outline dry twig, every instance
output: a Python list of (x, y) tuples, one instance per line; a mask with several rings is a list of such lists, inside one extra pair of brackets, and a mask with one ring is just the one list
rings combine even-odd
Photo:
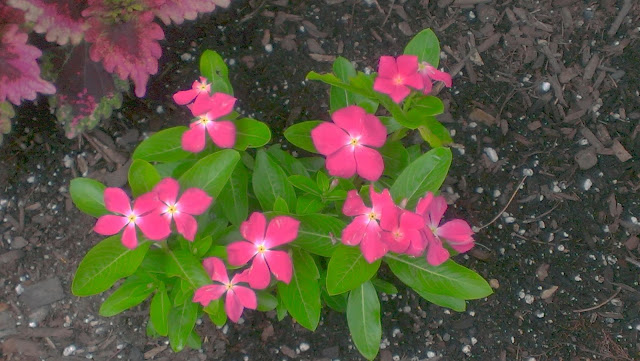
[(494, 223), (506, 210), (512, 202), (520, 188), (528, 176), (525, 175), (520, 182), (513, 193), (511, 197), (505, 206), (491, 221), (484, 225), (483, 225), (477, 229), (479, 230), (485, 228)]
[(586, 308), (585, 309), (573, 310), (573, 312), (577, 313), (581, 313), (595, 310), (607, 304), (608, 303), (618, 295), (622, 289), (621, 287), (618, 287), (614, 293), (614, 294), (604, 301), (592, 307)]

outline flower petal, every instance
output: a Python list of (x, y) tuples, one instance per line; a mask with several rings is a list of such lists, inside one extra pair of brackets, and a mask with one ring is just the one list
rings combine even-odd
[(397, 63), (395, 58), (391, 56), (381, 56), (379, 62), (378, 71), (379, 77), (390, 78), (394, 77), (398, 72), (398, 68)]
[(207, 130), (211, 138), (216, 145), (221, 148), (231, 148), (234, 146), (236, 139), (236, 128), (234, 124), (230, 121), (210, 121), (207, 125)]
[(174, 94), (173, 95), (173, 99), (176, 104), (183, 105), (187, 104), (191, 102), (195, 99), (198, 94), (196, 90), (192, 89), (188, 90), (182, 91), (179, 91)]
[(249, 275), (249, 285), (254, 289), (262, 289), (266, 288), (269, 284), (271, 279), (271, 274), (265, 259), (263, 255), (259, 254), (254, 257)]
[(375, 192), (374, 187), (370, 187), (370, 197), (372, 204), (372, 208), (376, 215), (380, 218), (383, 209), (394, 206), (395, 204), (392, 198), (388, 189), (383, 189), (383, 191), (379, 193)]
[(247, 240), (254, 243), (262, 242), (264, 240), (266, 225), (266, 218), (262, 213), (258, 212), (253, 212), (250, 216), (248, 220), (243, 222), (240, 227), (240, 232), (243, 237)]
[(397, 206), (393, 205), (389, 205), (381, 209), (380, 226), (383, 230), (390, 232), (397, 230), (399, 227), (399, 220), (400, 210)]
[(452, 244), (458, 244), (472, 242), (473, 240), (472, 238), (473, 232), (471, 228), (467, 222), (461, 219), (455, 219), (445, 223), (437, 229), (437, 235)]
[(245, 308), (252, 309), (257, 309), (257, 298), (254, 291), (247, 287), (241, 286), (235, 286), (231, 289), (237, 296), (238, 300)]
[(399, 103), (410, 94), (411, 90), (406, 86), (404, 85), (400, 85), (395, 87), (395, 89), (389, 93), (388, 94), (395, 103)]
[(104, 215), (99, 217), (95, 225), (93, 230), (97, 233), (103, 235), (113, 235), (119, 232), (129, 221), (127, 217), (116, 215)]
[(383, 159), (379, 152), (371, 148), (365, 146), (361, 146), (355, 148), (355, 158), (357, 174), (363, 178), (370, 181), (375, 181), (379, 179), (383, 172), (384, 168), (384, 164)]
[(230, 320), (234, 322), (238, 322), (243, 312), (244, 308), (238, 297), (234, 291), (230, 289), (227, 293), (225, 300), (225, 310)]
[(363, 120), (363, 130), (361, 136), (359, 140), (361, 144), (366, 145), (373, 147), (382, 147), (386, 141), (387, 137), (387, 133), (386, 128), (382, 123), (376, 116), (369, 114), (365, 114)]
[(177, 232), (181, 234), (183, 237), (189, 241), (193, 241), (197, 232), (197, 228), (198, 224), (194, 217), (189, 214), (181, 212), (173, 213), (173, 217), (175, 221)]
[(425, 222), (423, 218), (419, 215), (415, 213), (408, 211), (404, 210), (400, 217), (400, 228), (405, 229), (420, 229), (425, 226)]
[(338, 126), (343, 129), (348, 133), (350, 137), (360, 137), (363, 132), (363, 120), (367, 112), (362, 108), (356, 105), (352, 105), (341, 109), (337, 110), (333, 113), (331, 117), (334, 123)]
[(427, 215), (427, 212), (432, 201), (433, 201), (434, 195), (432, 192), (428, 192), (424, 197), (420, 198), (416, 206), (416, 213), (422, 216), (426, 219)]
[(423, 237), (420, 231), (412, 230), (416, 232), (410, 235), (411, 241), (409, 247), (405, 251), (405, 253), (411, 256), (416, 257), (422, 255), (425, 250), (427, 245), (427, 241), (426, 237)]
[(397, 68), (399, 73), (401, 73), (406, 79), (406, 77), (417, 73), (418, 69), (418, 57), (415, 55), (399, 55), (396, 59)]
[(152, 212), (155, 213), (159, 213), (163, 205), (159, 200), (156, 192), (147, 192), (137, 197), (134, 201), (133, 207), (133, 211), (137, 216), (141, 216)]
[(436, 238), (430, 240), (427, 249), (427, 255), (426, 257), (427, 261), (430, 265), (437, 266), (443, 263), (450, 257), (449, 253), (442, 245), (441, 241)]
[(311, 130), (311, 137), (316, 150), (321, 154), (327, 156), (335, 152), (342, 147), (346, 146), (350, 140), (349, 136), (343, 129), (332, 123), (324, 122)]
[(205, 212), (208, 208), (212, 202), (213, 198), (209, 196), (206, 192), (200, 189), (196, 188), (190, 188), (184, 191), (177, 203), (178, 211), (186, 213), (193, 215), (199, 215)]
[(190, 152), (197, 153), (203, 150), (205, 145), (205, 130), (199, 121), (191, 123), (190, 129), (183, 133), (181, 141), (182, 148), (186, 151)]
[(216, 284), (211, 285), (207, 285), (201, 287), (196, 290), (192, 299), (192, 302), (199, 303), (206, 307), (212, 300), (216, 300), (220, 298), (226, 291), (226, 287), (224, 285)]
[(298, 231), (300, 222), (293, 218), (286, 216), (277, 216), (269, 222), (266, 232), (264, 245), (268, 249), (293, 241), (298, 235)]
[(428, 209), (427, 217), (428, 215), (427, 224), (433, 227), (437, 227), (440, 223), (445, 212), (447, 208), (446, 200), (442, 196), (434, 197)]
[(397, 86), (395, 82), (390, 78), (382, 77), (383, 76), (378, 76), (375, 80), (374, 82), (373, 89), (378, 92), (385, 94), (391, 94), (396, 91)]
[(393, 232), (389, 232), (385, 231), (386, 232), (382, 232), (381, 241), (386, 244), (388, 248), (388, 250), (397, 253), (404, 253), (408, 248), (410, 244), (410, 239), (403, 235), (399, 237), (395, 236)]
[(230, 95), (223, 93), (218, 92), (214, 94), (208, 100), (211, 104), (211, 109), (207, 110), (207, 115), (212, 119), (217, 119), (232, 112), (234, 106), (237, 99)]
[(367, 262), (371, 263), (379, 259), (385, 255), (388, 251), (388, 247), (382, 240), (382, 231), (378, 226), (377, 222), (372, 221), (368, 225), (364, 236), (360, 246), (364, 257)]
[(345, 216), (353, 216), (362, 215), (371, 212), (372, 208), (366, 207), (362, 199), (356, 190), (351, 190), (347, 192), (347, 197), (345, 201), (343, 206), (342, 211)]
[(352, 176), (356, 173), (356, 162), (353, 151), (351, 146), (345, 146), (340, 149), (336, 152), (328, 156), (326, 160), (326, 167), (330, 175), (343, 178), (348, 178)]
[(148, 215), (142, 216), (136, 218), (135, 223), (140, 229), (145, 236), (150, 239), (156, 241), (161, 240), (167, 237), (171, 234), (170, 224), (169, 219), (157, 213), (149, 213)]
[(249, 242), (243, 241), (237, 241), (239, 242), (234, 242), (228, 245), (226, 249), (227, 250), (228, 260), (229, 264), (236, 266), (240, 266), (246, 264), (250, 259), (256, 255), (257, 251), (255, 244)]
[(130, 249), (134, 249), (136, 248), (138, 244), (136, 230), (134, 223), (129, 223), (125, 228), (121, 238), (121, 241), (124, 246)]
[(292, 261), (290, 256), (287, 252), (283, 251), (266, 251), (265, 254), (266, 261), (271, 272), (277, 279), (287, 284), (291, 281), (293, 269)]
[(126, 193), (122, 189), (113, 187), (105, 188), (104, 194), (104, 198), (105, 208), (110, 211), (124, 215), (128, 215), (131, 211), (131, 207), (130, 200)]
[(416, 73), (406, 77), (405, 80), (404, 84), (417, 90), (420, 90), (424, 88), (424, 81), (422, 75), (418, 73)]
[(180, 187), (178, 181), (172, 178), (164, 178), (158, 183), (154, 186), (153, 191), (157, 193), (157, 196), (159, 200), (169, 205), (172, 205), (176, 203), (177, 198)]
[(203, 260), (203, 267), (206, 271), (212, 280), (217, 281), (224, 284), (228, 284), (229, 280), (226, 267), (221, 259), (216, 257), (208, 257)]
[(442, 81), (445, 85), (446, 86), (450, 88), (452, 85), (452, 79), (451, 75), (445, 72), (439, 70), (432, 66), (427, 66), (426, 69), (427, 73), (431, 79), (438, 81)]
[(362, 215), (356, 217), (343, 229), (341, 237), (341, 241), (346, 245), (354, 246), (360, 244), (364, 236), (367, 227), (370, 221), (368, 215)]

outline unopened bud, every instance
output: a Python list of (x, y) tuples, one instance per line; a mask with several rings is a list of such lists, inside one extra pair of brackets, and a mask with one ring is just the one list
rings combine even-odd
[(332, 180), (330, 184), (329, 191), (333, 190), (334, 188), (338, 186), (339, 182), (340, 181), (336, 178)]
[(408, 202), (408, 199), (407, 198), (403, 198), (399, 205), (399, 207), (404, 209), (406, 206)]

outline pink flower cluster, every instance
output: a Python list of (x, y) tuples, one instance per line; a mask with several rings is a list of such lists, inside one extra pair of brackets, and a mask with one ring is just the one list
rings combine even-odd
[[(271, 273), (278, 280), (288, 284), (291, 280), (293, 272), (293, 265), (291, 257), (286, 251), (273, 249), (295, 240), (298, 234), (299, 221), (287, 216), (276, 216), (268, 223), (263, 213), (253, 212), (249, 219), (241, 224), (240, 232), (245, 240), (234, 242), (227, 246), (228, 263), (233, 266), (243, 266), (252, 260), (250, 267), (237, 274), (229, 281), (224, 263), (218, 258), (205, 258), (203, 265), (208, 272), (212, 280), (219, 283), (201, 287), (194, 293), (193, 302), (199, 302), (205, 307), (213, 300), (219, 299), (226, 291), (225, 309), (228, 316), (233, 322), (237, 322), (245, 308), (256, 309), (256, 293), (251, 289), (264, 289), (271, 283)], [(247, 283), (250, 287), (236, 285), (239, 283)]]
[(146, 238), (157, 241), (167, 238), (171, 233), (171, 220), (175, 221), (176, 231), (189, 241), (193, 241), (197, 230), (197, 222), (193, 216), (204, 213), (213, 200), (203, 190), (196, 188), (186, 189), (178, 199), (180, 187), (177, 181), (171, 178), (165, 178), (156, 185), (152, 191), (139, 196), (134, 200), (132, 208), (130, 199), (122, 189), (112, 187), (105, 189), (104, 196), (105, 209), (116, 214), (110, 214), (99, 217), (93, 230), (102, 235), (113, 235), (118, 233), (124, 228), (121, 241), (126, 248), (133, 249), (138, 246), (137, 226)]
[(234, 146), (236, 139), (236, 129), (233, 122), (226, 120), (219, 121), (218, 119), (232, 112), (233, 108), (237, 99), (227, 94), (221, 93), (216, 93), (210, 95), (211, 86), (203, 76), (198, 80), (194, 81), (191, 89), (177, 92), (173, 96), (174, 101), (180, 105), (186, 105), (197, 119), (190, 124), (190, 129), (183, 134), (182, 139), (182, 146), (184, 150), (196, 153), (202, 151), (205, 146), (205, 131), (207, 132), (215, 145), (221, 148), (230, 148)]
[(447, 87), (451, 87), (452, 80), (450, 75), (437, 69), (427, 62), (418, 63), (418, 57), (414, 55), (402, 55), (396, 58), (389, 56), (382, 56), (379, 62), (378, 75), (374, 83), (374, 90), (389, 95), (394, 102), (399, 103), (411, 93), (411, 88), (422, 91), (425, 94), (431, 93), (433, 85), (433, 81), (443, 81)]
[(459, 252), (466, 252), (474, 246), (473, 232), (465, 220), (457, 219), (439, 225), (447, 207), (445, 200), (440, 196), (436, 197), (430, 192), (419, 200), (415, 213), (398, 206), (394, 203), (388, 190), (384, 189), (381, 193), (377, 193), (371, 185), (370, 189), (371, 207), (366, 206), (357, 191), (353, 190), (349, 191), (342, 210), (343, 214), (354, 218), (350, 224), (343, 230), (341, 239), (344, 244), (352, 246), (359, 245), (365, 259), (370, 263), (379, 259), (390, 251), (417, 257), (421, 255), (426, 251), (426, 258), (430, 265), (440, 265), (449, 258), (449, 253), (443, 246), (443, 241), (448, 243), (452, 248)]

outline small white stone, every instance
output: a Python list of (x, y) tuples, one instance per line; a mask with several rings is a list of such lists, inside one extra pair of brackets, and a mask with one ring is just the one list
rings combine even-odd
[(504, 223), (510, 224), (515, 222), (515, 218), (513, 217), (506, 217), (504, 221), (506, 222)]
[(494, 189), (493, 196), (494, 198), (498, 198), (501, 194), (501, 191), (497, 189), (495, 191)]
[(465, 345), (464, 347), (463, 345), (462, 352), (466, 354), (467, 354), (467, 355), (471, 353), (471, 346), (469, 345)]
[(578, 142), (579, 145), (585, 146), (589, 144), (589, 141), (585, 138), (581, 139)]
[(550, 83), (545, 81), (540, 84), (540, 90), (545, 93), (549, 91), (551, 89), (551, 85)]
[(31, 184), (35, 182), (35, 176), (31, 175), (33, 176), (29, 176), (27, 179), (27, 182)]
[(481, 187), (477, 187), (475, 190), (475, 192), (480, 194), (484, 192), (484, 189)]
[(563, 252), (565, 250), (565, 246), (561, 244), (557, 246), (558, 251)]
[(545, 314), (545, 313), (539, 310), (538, 309), (535, 314), (537, 318), (544, 318)]
[(527, 304), (531, 304), (533, 303), (535, 299), (533, 295), (528, 294), (528, 295), (525, 296), (525, 301)]
[(587, 191), (592, 187), (593, 183), (591, 180), (592, 179), (587, 178), (583, 183), (583, 188), (586, 192)]
[(194, 57), (191, 54), (187, 53), (183, 53), (181, 56), (181, 60), (185, 61), (189, 61)]
[(479, 341), (474, 337), (471, 337), (471, 344), (474, 345)]
[(22, 284), (18, 284), (15, 288), (16, 293), (19, 295), (21, 295), (24, 291), (24, 286), (23, 288)]
[[(426, 354), (428, 358), (434, 358), (436, 356), (435, 352), (431, 351), (428, 351)], [(640, 325), (636, 326), (639, 327), (640, 327)]]
[(497, 152), (493, 148), (489, 147), (485, 147), (487, 148), (484, 148), (484, 152), (492, 162), (496, 163), (499, 159)]
[(299, 346), (299, 348), (301, 352), (305, 352), (309, 350), (310, 349), (310, 345), (308, 343), (304, 342), (302, 342)]
[(227, 335), (226, 334), (228, 333), (229, 327), (227, 324), (225, 324), (222, 329), (223, 334)]
[(68, 345), (63, 351), (63, 356), (69, 356), (73, 354), (76, 350), (76, 346), (74, 345)]
[(273, 45), (271, 44), (266, 44), (264, 47), (266, 52), (271, 53), (273, 50)]
[(159, 105), (156, 109), (156, 111), (158, 114), (162, 114), (164, 113), (164, 109), (163, 106)]
[(577, 282), (581, 282), (582, 280), (582, 279), (580, 275), (576, 275), (574, 278), (575, 281)]
[(532, 169), (528, 168), (524, 168), (526, 169), (523, 169), (523, 175), (526, 176), (533, 176), (534, 173)]

